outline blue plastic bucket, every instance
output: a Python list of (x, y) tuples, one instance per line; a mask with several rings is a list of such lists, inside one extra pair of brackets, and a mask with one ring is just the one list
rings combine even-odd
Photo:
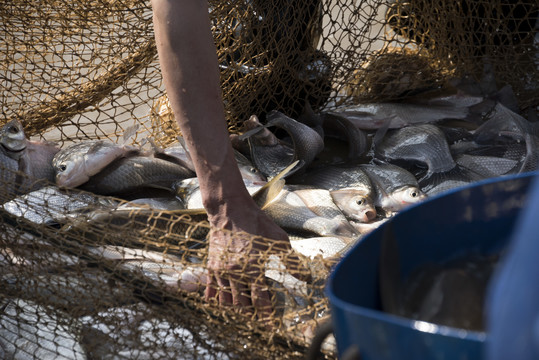
[(382, 237), (385, 229), (391, 223), (399, 255), (399, 271), (402, 282), (418, 266), (432, 262), (442, 263), (471, 253), (485, 255), (498, 253), (507, 247), (520, 210), (526, 205), (527, 193), (536, 173), (529, 173), (513, 176), (487, 180), (434, 197), (401, 212), (369, 234), (352, 249), (335, 268), (329, 277), (326, 290), (332, 311), (333, 330), (336, 338), (338, 350), (341, 355), (351, 348), (358, 349), (362, 360), (403, 359), (482, 359), (486, 333), (464, 330), (400, 317), (382, 311), (379, 284), (379, 267)]

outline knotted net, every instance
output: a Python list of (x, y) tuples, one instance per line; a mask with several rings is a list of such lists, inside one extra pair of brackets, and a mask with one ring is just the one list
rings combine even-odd
[[(46, 192), (38, 196), (24, 196), (12, 183), (20, 183), (22, 174), (4, 163), (2, 170), (2, 194), (0, 252), (0, 358), (26, 359), (267, 358), (303, 358), (317, 325), (329, 317), (328, 302), (324, 295), (325, 278), (337, 258), (301, 257), (308, 281), (297, 280), (282, 266), (287, 257), (268, 253), (260, 263), (274, 304), (267, 321), (259, 314), (241, 313), (206, 302), (203, 295), (208, 227), (203, 215), (144, 208), (121, 208), (122, 200), (76, 191)], [(538, 6), (534, 0), (390, 1), (373, 0), (291, 1), (234, 0), (209, 2), (209, 10), (218, 56), (229, 132), (238, 133), (244, 120), (254, 113), (262, 119), (267, 112), (276, 109), (296, 118), (308, 103), (314, 111), (362, 102), (402, 101), (425, 90), (440, 88), (450, 78), (466, 76), (479, 79), (486, 62), (492, 66), (498, 84), (511, 84), (522, 110), (539, 106), (536, 29)], [(18, 118), (29, 138), (56, 142), (60, 147), (83, 140), (106, 139), (117, 143), (128, 129), (136, 125), (137, 132), (129, 141), (138, 146), (150, 138), (162, 147), (175, 142), (179, 133), (164, 91), (153, 35), (152, 14), (149, 0), (100, 0), (66, 1), (13, 0), (0, 5), (1, 28), (0, 57), (2, 124)], [(331, 343), (323, 348), (327, 358), (337, 355)], [(239, 278), (246, 269), (238, 269)]]

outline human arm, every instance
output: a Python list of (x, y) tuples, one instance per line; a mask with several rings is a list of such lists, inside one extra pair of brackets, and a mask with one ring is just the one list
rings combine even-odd
[[(207, 299), (218, 297), (220, 304), (232, 304), (244, 309), (252, 304), (256, 310), (266, 313), (270, 305), (268, 292), (264, 283), (263, 265), (258, 263), (262, 253), (272, 247), (285, 252), (291, 250), (287, 234), (270, 219), (254, 202), (244, 186), (234, 155), (226, 126), (220, 86), (217, 55), (210, 28), (207, 2), (196, 0), (152, 0), (155, 34), (161, 69), (170, 103), (191, 155), (199, 181), (203, 200), (212, 230), (209, 241), (208, 269), (212, 280), (206, 290)], [(254, 242), (249, 234), (264, 238)]]

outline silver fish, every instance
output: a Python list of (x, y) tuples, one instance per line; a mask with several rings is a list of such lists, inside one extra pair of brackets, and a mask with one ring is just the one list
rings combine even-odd
[(334, 199), (330, 191), (325, 189), (320, 189), (299, 185), (286, 185), (285, 188), (290, 191), (292, 191), (299, 196), (307, 207), (319, 216), (327, 218), (341, 223), (343, 228), (348, 227), (355, 238), (359, 235), (349, 223), (346, 216), (340, 208), (335, 204)]
[[(189, 169), (194, 173), (195, 169), (189, 152), (184, 143), (184, 139), (178, 136), (179, 142), (170, 145), (163, 149), (159, 148), (154, 143), (154, 156), (158, 158), (175, 162)], [(252, 163), (249, 159), (240, 152), (234, 149), (234, 154), (242, 177), (254, 181), (265, 181), (266, 179), (256, 167)]]
[(461, 154), (454, 157), (457, 164), (472, 171), (485, 178), (497, 177), (511, 173), (518, 167), (519, 163), (517, 160), (491, 156), (485, 156), (466, 154)]
[(180, 201), (175, 197), (151, 197), (149, 198), (140, 198), (134, 199), (129, 201), (129, 204), (133, 204), (137, 206), (146, 206), (149, 208), (159, 210), (176, 210), (185, 209), (184, 203)]
[[(529, 122), (528, 120), (499, 103), (497, 103), (489, 117), (489, 119), (474, 131), (474, 140), (480, 144), (493, 144), (496, 142), (504, 142), (504, 134), (518, 134), (522, 138), (526, 134), (539, 135), (539, 127), (534, 123)], [(513, 140), (512, 136), (505, 137), (505, 142), (512, 142)]]
[(199, 292), (207, 285), (207, 270), (200, 264), (187, 264), (184, 259), (173, 255), (161, 252), (117, 246), (104, 245), (90, 249), (92, 255), (119, 262), (117, 266), (129, 271), (136, 271), (143, 275), (145, 279), (156, 284), (165, 284), (168, 290), (175, 292), (180, 289), (191, 292)]
[(332, 166), (325, 166), (323, 167), (311, 170), (299, 176), (294, 176), (290, 182), (312, 186), (318, 188), (329, 190), (334, 202), (347, 217), (362, 222), (367, 222), (373, 220), (377, 214), (374, 205), (374, 193), (372, 185), (369, 178), (365, 172), (358, 167)]
[(372, 198), (372, 194), (366, 193), (362, 190), (351, 188), (344, 188), (346, 189), (333, 190), (330, 193), (335, 203), (349, 219), (361, 222), (368, 222), (373, 220), (376, 216), (376, 210)]
[(248, 158), (238, 151), (234, 151), (235, 157), (241, 174), (243, 179), (253, 182), (262, 182), (266, 181), (266, 177), (260, 172)]
[(165, 148), (159, 147), (152, 139), (148, 139), (153, 148), (153, 156), (162, 159), (178, 163), (178, 164), (187, 168), (194, 172), (195, 170), (191, 157), (182, 137), (178, 137), (178, 142), (171, 144)]
[[(312, 232), (319, 235), (342, 235), (351, 237), (355, 235), (355, 229), (347, 223), (346, 219), (335, 219), (319, 215), (311, 210), (302, 200), (299, 196), (285, 187), (277, 196), (260, 207), (280, 226), (286, 231), (297, 232)], [(203, 208), (202, 200), (197, 177), (180, 181), (175, 184), (176, 192), (177, 196), (183, 201), (187, 209), (199, 209)], [(262, 188), (264, 184), (244, 180), (247, 189), (252, 196), (256, 196), (257, 192)]]
[(256, 168), (266, 177), (270, 177), (274, 174), (279, 173), (283, 167), (294, 158), (294, 152), (291, 146), (282, 142), (268, 129), (262, 125), (257, 117), (254, 114), (250, 119), (244, 122), (244, 127), (247, 131), (235, 139), (237, 143), (247, 142), (250, 156)]
[[(255, 167), (261, 171), (263, 175), (270, 179), (294, 161), (300, 161), (294, 172), (299, 171), (312, 163), (315, 158), (323, 149), (323, 139), (315, 130), (277, 111), (271, 111), (267, 116), (267, 124), (256, 127), (241, 135), (241, 138), (247, 138), (249, 142), (251, 158)], [(291, 142), (287, 143), (279, 139), (267, 129), (271, 127), (275, 127), (286, 131), (289, 137)]]
[(419, 267), (410, 274), (403, 285), (401, 309), (401, 315), (412, 319), (426, 321), (442, 325), (477, 331), (484, 331), (483, 316), (483, 309), (488, 282), (494, 271), (499, 259), (499, 254), (486, 256), (477, 254), (464, 256), (442, 264), (426, 264)]
[[(0, 131), (0, 143), (5, 154), (13, 159), (18, 161), (19, 165), (19, 171), (23, 172), (28, 178), (24, 180), (28, 182), (39, 182), (54, 181), (54, 171), (51, 164), (52, 159), (56, 153), (60, 150), (55, 144), (44, 141), (34, 141), (26, 138), (22, 124), (16, 120), (12, 120), (5, 125)], [(36, 189), (39, 185), (30, 184), (27, 188)]]
[(12, 120), (3, 126), (0, 130), (0, 166), (2, 169), (0, 176), (0, 181), (5, 183), (4, 189), (6, 194), (4, 201), (14, 197), (12, 195), (25, 193), (39, 188), (43, 186), (48, 182), (54, 181), (54, 172), (51, 163), (53, 156), (60, 150), (57, 146), (51, 143), (40, 141), (32, 141), (27, 139), (21, 123), (16, 120)]
[(18, 194), (22, 193), (21, 188), (22, 179), (19, 170), (19, 164), (18, 160), (14, 159), (3, 147), (0, 147), (0, 185), (2, 189), (1, 193), (0, 202), (3, 203), (13, 198)]
[(351, 238), (324, 236), (322, 237), (316, 237), (300, 239), (290, 239), (291, 246), (294, 250), (303, 255), (312, 259), (320, 255), (324, 259), (342, 256), (344, 251), (348, 249), (355, 241), (355, 239)]
[(323, 115), (323, 128), (326, 136), (336, 138), (340, 140), (344, 140), (348, 146), (348, 152), (345, 158), (347, 162), (357, 162), (365, 153), (368, 149), (369, 144), (365, 133), (347, 118), (339, 115), (327, 113)]
[(116, 160), (109, 164), (99, 172), (95, 174), (79, 187), (82, 189), (103, 195), (126, 196), (128, 197), (148, 189), (157, 189), (172, 193), (172, 184), (179, 179), (189, 178), (195, 175), (192, 171), (175, 163), (157, 158), (144, 156), (133, 156), (129, 157), (123, 157)]
[(375, 191), (375, 206), (379, 207), (386, 211), (392, 212), (396, 212), (401, 210), (407, 206), (424, 200), (426, 196), (419, 187), (418, 181), (412, 173), (400, 167), (390, 164), (382, 164), (378, 165), (361, 165), (361, 169), (366, 172), (370, 179)]
[(47, 224), (49, 225), (65, 223), (67, 219), (76, 217), (83, 213), (99, 208), (106, 208), (118, 205), (117, 201), (96, 196), (82, 191), (61, 189), (55, 186), (51, 185), (42, 188), (20, 196), (2, 205), (3, 209), (16, 216), (22, 217), (36, 224)]
[[(68, 360), (87, 359), (86, 355), (78, 339), (77, 329), (66, 326), (66, 322), (59, 318), (61, 314), (60, 310), (40, 305), (34, 302), (20, 299), (13, 299), (6, 298), (0, 303), (4, 313), (0, 318), (0, 355), (5, 359), (53, 359)], [(70, 327), (75, 323), (74, 319), (70, 319)]]
[(262, 209), (280, 226), (286, 231), (290, 232), (309, 233), (315, 234), (321, 236), (341, 236), (352, 237), (356, 235), (355, 230), (348, 224), (318, 215), (307, 207), (307, 206), (299, 196), (293, 192), (283, 189), (274, 200), (265, 205)]
[(442, 173), (452, 170), (456, 165), (452, 157), (448, 144), (442, 131), (436, 126), (429, 124), (410, 126), (400, 129), (388, 132), (381, 141), (380, 143), (375, 145), (375, 156), (380, 159), (389, 162), (399, 162), (418, 163), (427, 168), (427, 176), (437, 173)]
[(16, 120), (12, 120), (5, 124), (0, 130), (0, 143), (6, 153), (13, 159), (18, 160), (21, 151), (25, 149), (27, 145), (27, 141), (22, 124)]
[(59, 186), (75, 188), (83, 184), (110, 164), (116, 159), (130, 155), (139, 153), (140, 149), (123, 144), (117, 144), (109, 141), (101, 140), (90, 140), (72, 144), (64, 148), (55, 155), (52, 161), (53, 166), (56, 172), (56, 182)]
[(391, 129), (400, 128), (415, 124), (431, 123), (447, 119), (464, 119), (469, 115), (469, 110), (466, 106), (426, 105), (406, 103), (373, 103), (371, 104), (362, 104), (340, 109), (337, 111), (328, 112), (329, 114), (344, 117), (356, 125), (358, 128), (366, 130), (374, 130), (385, 127)]
[[(181, 203), (183, 203), (185, 209), (199, 209), (203, 208), (202, 197), (199, 185), (199, 180), (195, 177), (177, 181), (173, 185), (174, 191), (175, 189), (176, 196)], [(266, 182), (255, 182), (248, 180), (244, 178), (243, 180), (247, 190), (252, 195), (256, 193)]]

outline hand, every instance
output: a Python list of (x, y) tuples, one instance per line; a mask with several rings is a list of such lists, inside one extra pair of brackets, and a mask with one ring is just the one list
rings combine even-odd
[(212, 229), (210, 241), (207, 267), (209, 271), (209, 278), (205, 294), (207, 300), (216, 299), (220, 305), (232, 306), (239, 312), (250, 315), (255, 315), (259, 319), (269, 319), (272, 313), (271, 295), (265, 280), (265, 262), (270, 253), (285, 255), (284, 262), (292, 275), (301, 277), (299, 269), (299, 258), (293, 253), (286, 233), (279, 227), (261, 210), (252, 201), (241, 204), (227, 204), (226, 211), (210, 218)]

